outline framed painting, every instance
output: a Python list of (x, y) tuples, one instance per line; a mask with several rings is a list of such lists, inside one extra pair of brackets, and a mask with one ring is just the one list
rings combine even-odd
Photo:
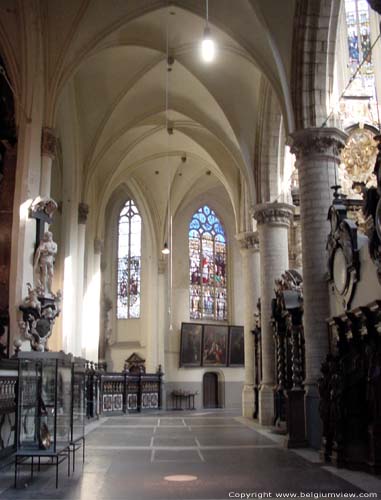
[(203, 348), (203, 366), (227, 366), (228, 337), (228, 326), (222, 325), (204, 325)]
[(181, 332), (180, 359), (180, 367), (200, 367), (202, 354), (201, 348), (202, 344), (202, 324), (182, 323)]
[(229, 326), (229, 366), (244, 366), (244, 330), (243, 326)]

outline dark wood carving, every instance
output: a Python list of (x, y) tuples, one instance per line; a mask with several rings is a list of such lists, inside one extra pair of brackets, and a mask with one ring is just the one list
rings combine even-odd
[(338, 466), (343, 466), (354, 469), (366, 470), (377, 473), (381, 472), (381, 341), (381, 302), (377, 301), (365, 307), (357, 308), (329, 321), (329, 331), (331, 351), (322, 365), (322, 376), (319, 381), (320, 403), (320, 414), (323, 424), (322, 457)]
[(372, 260), (376, 266), (377, 277), (381, 284), (381, 136), (375, 136), (374, 139), (378, 142), (377, 146), (378, 152), (375, 163), (374, 172), (377, 182), (377, 187), (372, 187), (364, 190), (364, 206), (363, 211), (368, 220), (368, 230), (367, 235), (369, 239), (369, 250)]
[(355, 289), (360, 277), (360, 268), (357, 229), (356, 225), (352, 220), (347, 217), (347, 206), (336, 191), (334, 201), (329, 210), (328, 219), (330, 221), (331, 229), (327, 242), (328, 264), (328, 278), (333, 290), (345, 309), (349, 308), (354, 295)]
[(252, 332), (254, 337), (254, 364), (255, 368), (254, 379), (254, 409), (253, 418), (256, 419), (259, 417), (259, 392), (260, 386), (262, 379), (262, 359), (261, 336), (261, 304), (260, 299), (258, 299), (257, 308), (257, 312), (255, 315), (255, 327)]
[(125, 360), (124, 370), (125, 372), (134, 373), (145, 373), (145, 360), (138, 355), (137, 353), (133, 353), (129, 358)]
[(305, 368), (304, 335), (302, 322), (303, 312), (302, 278), (296, 270), (289, 270), (284, 273), (281, 279), (276, 281), (275, 297), (272, 304), (272, 323), (277, 359), (277, 385), (275, 391), (275, 408), (274, 423), (287, 423), (287, 447), (300, 447), (306, 445), (304, 410), (304, 393), (303, 384)]

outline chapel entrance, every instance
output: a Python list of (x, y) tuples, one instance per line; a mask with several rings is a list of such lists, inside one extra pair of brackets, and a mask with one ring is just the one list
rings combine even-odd
[(208, 372), (204, 374), (203, 381), (203, 404), (204, 408), (216, 408), (219, 406), (218, 395), (218, 375), (213, 372)]

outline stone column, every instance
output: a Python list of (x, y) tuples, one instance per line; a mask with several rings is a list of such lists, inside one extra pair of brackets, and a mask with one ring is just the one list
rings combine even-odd
[(78, 235), (77, 258), (77, 313), (76, 320), (79, 330), (75, 340), (75, 354), (79, 356), (81, 355), (82, 343), (82, 337), (83, 333), (82, 328), (83, 301), (84, 283), (84, 270), (85, 248), (86, 225), (89, 211), (89, 206), (84, 203), (79, 203), (78, 208)]
[(310, 445), (316, 447), (320, 446), (320, 421), (318, 411), (319, 401), (317, 387), (321, 364), (328, 350), (328, 341), (326, 320), (329, 316), (329, 301), (326, 277), (327, 268), (326, 263), (326, 244), (329, 231), (329, 224), (327, 220), (328, 210), (332, 201), (332, 192), (331, 188), (335, 183), (335, 173), (339, 160), (339, 153), (347, 137), (345, 133), (337, 129), (331, 128), (312, 128), (294, 132), (291, 137), (292, 143), (291, 152), (296, 155), (296, 166), (299, 173), (300, 203), (303, 261), (304, 328), (306, 359), (306, 378), (305, 382), (307, 435)]
[(275, 348), (272, 328), (270, 323), (271, 315), (271, 302), (274, 297), (275, 282), (288, 267), (288, 231), (293, 214), (293, 206), (282, 203), (267, 203), (256, 206), (254, 216), (257, 221), (260, 247), (261, 271), (261, 284), (260, 291), (261, 301), (262, 379), (259, 397), (259, 422), (264, 425), (271, 425), (274, 417), (274, 387), (276, 383), (275, 376)]
[(52, 129), (45, 126), (42, 130), (41, 155), (41, 166), (40, 189), (40, 197), (50, 197), (51, 187), (51, 175), (52, 163), (55, 158), (56, 153), (57, 141)]
[(244, 324), (244, 344), (245, 366), (245, 374), (244, 385), (242, 395), (242, 413), (244, 417), (253, 418), (254, 410), (254, 341), (252, 331), (255, 325), (255, 320), (254, 315), (260, 292), (260, 262), (258, 234), (253, 232), (240, 233), (236, 238), (240, 241), (242, 260), (242, 268), (244, 295), (244, 305), (245, 309)]

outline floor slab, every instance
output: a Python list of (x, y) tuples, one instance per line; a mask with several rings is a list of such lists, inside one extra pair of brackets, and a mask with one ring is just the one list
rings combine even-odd
[[(59, 490), (55, 489), (54, 467), (37, 473), (31, 482), (27, 468), (20, 474), (18, 490), (13, 488), (13, 469), (6, 470), (0, 477), (0, 499), (19, 500), (169, 500), (219, 500), (233, 498), (231, 494), (252, 493), (258, 495), (279, 493), (312, 494), (316, 493), (357, 494), (363, 491), (381, 492), (380, 481), (371, 477), (371, 489), (367, 489), (365, 479), (357, 485), (353, 475), (340, 475), (316, 462), (316, 454), (309, 452), (298, 454), (284, 448), (281, 441), (272, 439), (268, 431), (242, 419), (235, 418), (233, 414), (217, 411), (197, 415), (189, 413), (182, 418), (176, 412), (145, 416), (127, 416), (110, 417), (93, 426), (87, 436), (86, 445), (87, 452), (84, 467), (78, 459), (75, 475), (67, 479), (66, 464), (60, 465)], [(168, 476), (180, 477), (193, 476), (193, 481), (167, 481)]]

